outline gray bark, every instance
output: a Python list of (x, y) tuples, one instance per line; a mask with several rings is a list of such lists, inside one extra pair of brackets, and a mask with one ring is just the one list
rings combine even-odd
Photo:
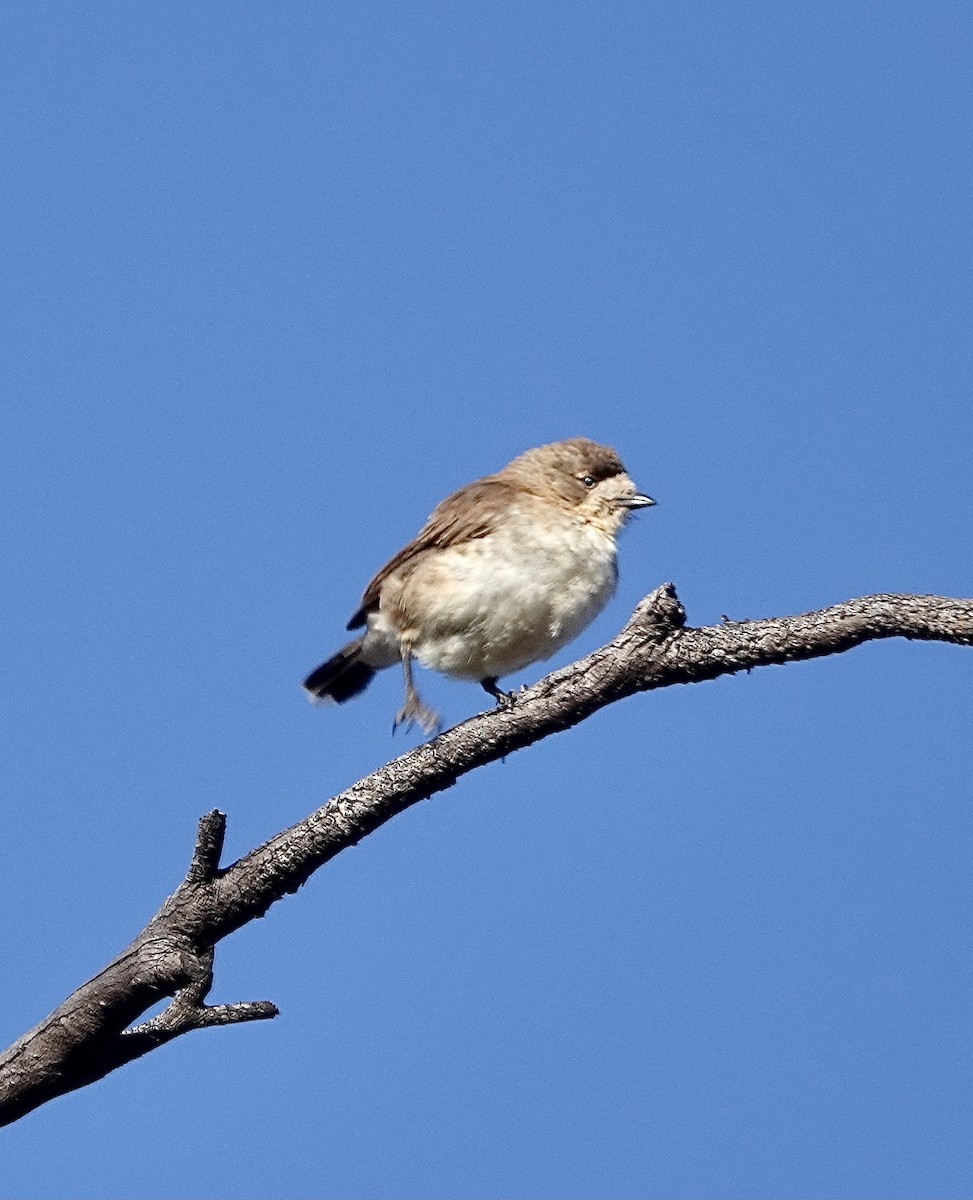
[[(630, 695), (682, 683), (693, 683), (744, 670), (840, 653), (869, 640), (894, 637), (973, 645), (973, 600), (907, 595), (873, 595), (800, 616), (690, 628), (672, 585), (665, 585), (644, 599), (618, 637), (586, 658), (552, 674), (518, 696), (515, 704), (476, 716), (385, 765), (237, 862), (220, 868), (226, 816), (216, 810), (201, 818), (194, 854), (186, 878), (127, 949), (0, 1056), (0, 1124), (9, 1124), (52, 1098), (82, 1087), (190, 1030), (274, 1017), (278, 1009), (268, 1001), (212, 1006), (204, 1004), (212, 983), (215, 944), (298, 888), (322, 865), (406, 808), (454, 784), (463, 774), (576, 724), (600, 708)], [(132, 1022), (165, 997), (174, 997), (164, 1013), (137, 1026)]]

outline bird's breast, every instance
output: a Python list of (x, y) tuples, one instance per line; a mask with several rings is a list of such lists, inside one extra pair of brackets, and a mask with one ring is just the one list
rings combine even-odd
[(501, 677), (554, 654), (589, 624), (612, 596), (617, 578), (615, 539), (602, 531), (566, 517), (539, 522), (531, 513), (515, 514), (487, 536), (455, 546), (429, 552), (389, 594), (398, 614), (395, 624), (408, 628), (416, 656), (426, 665), (459, 678), (478, 679)]

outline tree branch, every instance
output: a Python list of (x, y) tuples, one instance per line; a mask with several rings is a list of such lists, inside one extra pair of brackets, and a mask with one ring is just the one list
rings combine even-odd
[[(218, 810), (203, 816), (187, 877), (133, 943), (121, 955), (0, 1056), (0, 1125), (10, 1123), (51, 1099), (85, 1085), (190, 1030), (274, 1017), (278, 1009), (268, 1001), (208, 1006), (204, 1002), (213, 982), (214, 945), (238, 928), (265, 913), (273, 903), (298, 889), (319, 867), (406, 808), (450, 786), (464, 774), (576, 724), (604, 706), (631, 695), (681, 683), (692, 683), (757, 667), (837, 654), (870, 640), (895, 637), (973, 645), (973, 601), (930, 596), (882, 595), (866, 597), (798, 616), (689, 629), (673, 586), (666, 584), (641, 601), (627, 625), (611, 643), (518, 694), (516, 704), (476, 716), (394, 760), (327, 802), (324, 806), (225, 869), (219, 869), (226, 819)], [(160, 1000), (174, 997), (166, 1011), (136, 1027), (131, 1023)]]

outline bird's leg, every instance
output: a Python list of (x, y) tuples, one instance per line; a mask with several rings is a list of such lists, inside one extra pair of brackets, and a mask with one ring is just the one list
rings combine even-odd
[(510, 692), (505, 692), (498, 687), (498, 681), (497, 677), (489, 677), (480, 681), (481, 687), (496, 700), (498, 707), (506, 709), (512, 708), (516, 702), (516, 697), (514, 693)]
[(423, 703), (414, 684), (412, 672), (412, 664), (411, 643), (403, 639), (401, 643), (401, 653), (405, 684), (406, 702), (396, 715), (393, 725), (393, 732), (401, 725), (409, 726), (415, 721), (425, 733), (438, 732), (442, 727), (441, 717)]

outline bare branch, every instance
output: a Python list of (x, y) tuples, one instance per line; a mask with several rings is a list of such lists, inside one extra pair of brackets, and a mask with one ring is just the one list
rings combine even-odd
[[(277, 1007), (269, 1001), (245, 1002), (212, 1006), (205, 1005), (204, 1001), (212, 986), (214, 952), (212, 948), (201, 956), (206, 972), (177, 993), (170, 1005), (161, 1014), (140, 1025), (124, 1031), (121, 1036), (129, 1061), (154, 1048), (192, 1030), (273, 1018), (279, 1014)], [(213, 812), (203, 819), (202, 825), (208, 818), (221, 817), (225, 828), (223, 814)]]
[[(869, 640), (896, 637), (973, 645), (973, 600), (907, 595), (876, 595), (798, 616), (685, 629), (685, 612), (669, 583), (643, 599), (617, 638), (586, 658), (544, 678), (507, 706), (476, 716), (382, 767), (226, 869), (219, 869), (226, 818), (218, 810), (203, 816), (187, 877), (127, 950), (0, 1056), (0, 1124), (10, 1123), (52, 1098), (83, 1086), (190, 1030), (274, 1017), (278, 1009), (268, 1001), (209, 1006), (204, 1003), (212, 985), (214, 947), (219, 941), (298, 888), (323, 864), (411, 805), (451, 786), (462, 775), (576, 724), (600, 708), (638, 692), (714, 678), (744, 670), (843, 652)], [(133, 1028), (132, 1022), (167, 995), (175, 998), (163, 1013)]]
[(192, 861), (187, 876), (187, 882), (197, 884), (207, 883), (217, 875), (224, 843), (226, 828), (226, 815), (218, 810), (213, 810), (201, 818), (198, 826), (197, 839)]

